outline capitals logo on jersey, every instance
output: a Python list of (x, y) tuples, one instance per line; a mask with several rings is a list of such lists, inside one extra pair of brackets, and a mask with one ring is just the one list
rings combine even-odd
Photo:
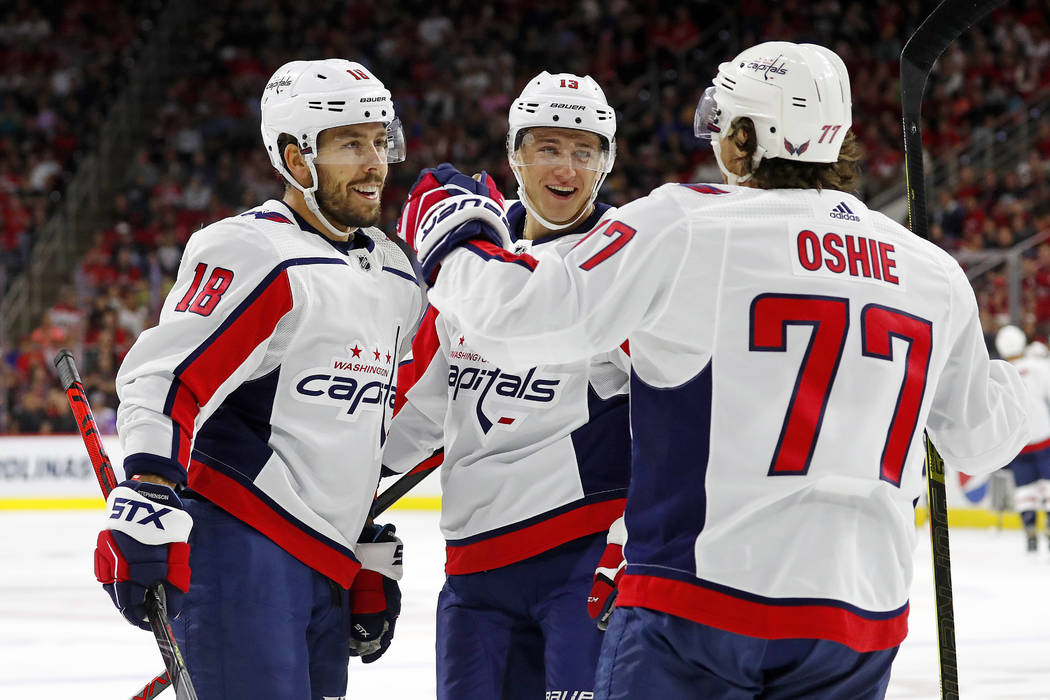
[(346, 346), (344, 357), (332, 357), (328, 366), (311, 368), (301, 371), (294, 378), (291, 385), (292, 397), (308, 403), (328, 405), (334, 409), (337, 419), (344, 421), (356, 421), (363, 411), (381, 411), (386, 407), (393, 409), (396, 395), (393, 372), (394, 360), (393, 351), (378, 344), (358, 340)]
[(531, 368), (524, 374), (510, 373), (492, 365), (479, 354), (462, 348), (464, 337), (459, 339), (460, 345), (449, 354), (449, 372), (448, 383), (451, 399), (455, 401), (465, 399), (475, 401), (475, 414), (483, 433), (487, 434), (494, 428), (513, 431), (528, 414), (538, 408), (546, 408), (555, 404), (558, 397), (557, 388), (562, 382), (562, 376), (537, 373), (539, 368)]

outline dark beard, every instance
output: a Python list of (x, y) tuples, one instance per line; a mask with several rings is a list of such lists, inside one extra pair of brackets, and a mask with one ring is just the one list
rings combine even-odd
[[(378, 199), (374, 206), (367, 205), (359, 207), (352, 206), (348, 202), (354, 195), (349, 192), (350, 186), (341, 191), (339, 187), (329, 182), (324, 176), (319, 174), (319, 187), (316, 193), (316, 198), (319, 206), (325, 215), (333, 224), (350, 228), (364, 228), (375, 226), (379, 221), (381, 214), (381, 209)], [(365, 184), (360, 181), (353, 184)]]

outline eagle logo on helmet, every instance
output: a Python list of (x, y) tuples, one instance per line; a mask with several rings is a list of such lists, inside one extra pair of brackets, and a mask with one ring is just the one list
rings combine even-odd
[(800, 156), (808, 149), (810, 142), (809, 140), (797, 147), (793, 146), (785, 137), (784, 144), (787, 151), (790, 155)]

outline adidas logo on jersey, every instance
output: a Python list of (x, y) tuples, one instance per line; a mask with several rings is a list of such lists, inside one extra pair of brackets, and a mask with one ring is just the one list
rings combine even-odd
[(836, 207), (832, 209), (829, 215), (833, 218), (858, 222), (861, 221), (860, 217), (856, 216), (848, 206), (844, 202), (840, 202)]

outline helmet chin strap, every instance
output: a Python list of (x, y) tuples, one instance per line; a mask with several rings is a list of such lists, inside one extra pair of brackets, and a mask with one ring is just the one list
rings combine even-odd
[(722, 159), (721, 152), (721, 142), (720, 138), (712, 134), (711, 142), (714, 155), (719, 168), (729, 185), (737, 185), (746, 182), (752, 178), (754, 172), (758, 167), (766, 150), (760, 146), (756, 146), (756, 150), (752, 157), (752, 172), (745, 175), (738, 175), (730, 171), (725, 165)]
[(608, 173), (603, 173), (595, 182), (587, 202), (580, 209), (578, 214), (571, 221), (559, 224), (550, 221), (541, 215), (529, 198), (517, 167), (511, 167), (512, 171), (518, 184), (518, 196), (529, 215), (548, 230), (553, 231), (561, 231), (572, 227), (586, 215), (597, 197), (598, 192)]
[(319, 180), (312, 156), (303, 156), (310, 171), (313, 184), (308, 188), (303, 186), (295, 180), (287, 170), (283, 174), (287, 182), (302, 192), (306, 206), (320, 222), (325, 229), (339, 239), (346, 237), (352, 238), (354, 231), (341, 230), (332, 224), (322, 212), (316, 200), (315, 194), (317, 189)]

